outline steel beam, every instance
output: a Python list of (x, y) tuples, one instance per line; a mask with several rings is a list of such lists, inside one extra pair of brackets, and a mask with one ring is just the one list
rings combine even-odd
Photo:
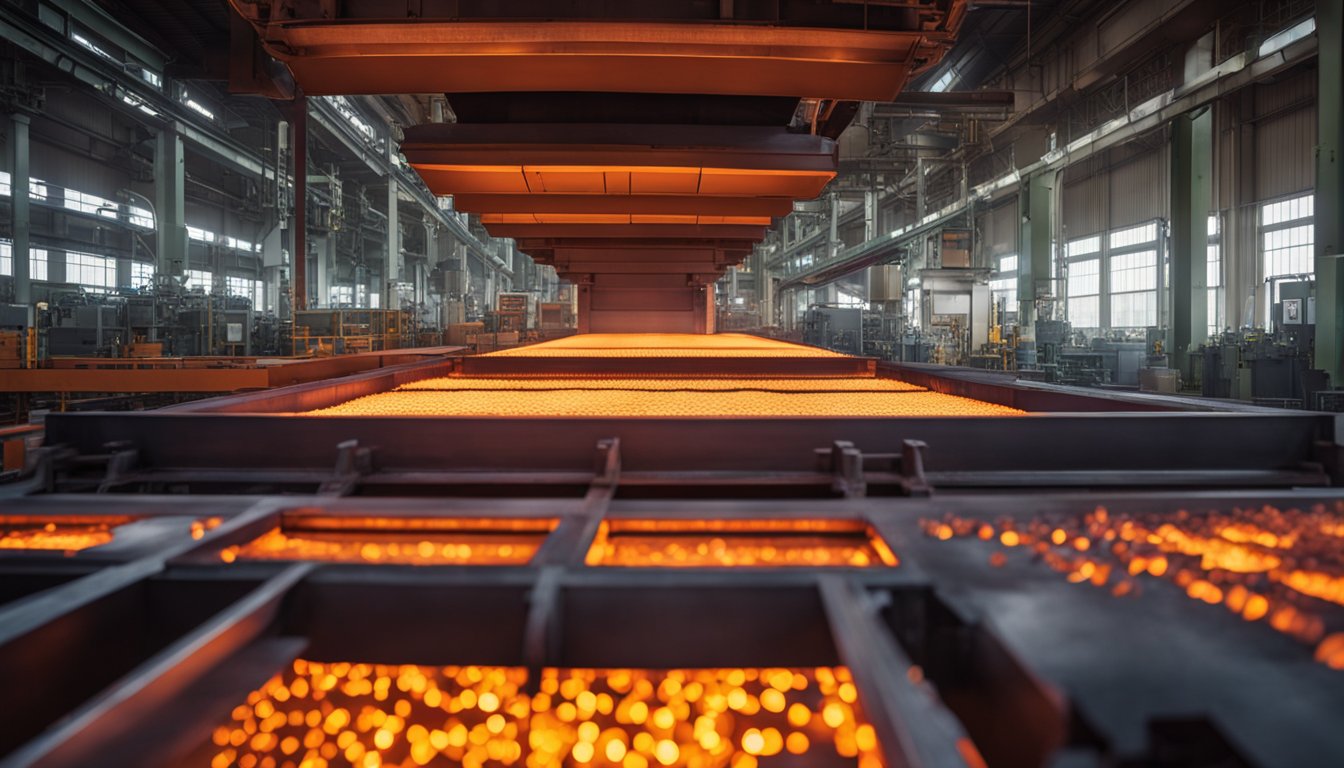
[(1315, 364), (1330, 375), (1333, 388), (1344, 386), (1344, 266), (1339, 262), (1344, 253), (1344, 174), (1341, 170), (1344, 150), (1344, 80), (1339, 75), (1344, 66), (1344, 8), (1338, 0), (1319, 0), (1316, 4), (1316, 33), (1319, 59), (1316, 109), (1318, 122), (1318, 143), (1316, 149), (1315, 228), (1315, 266), (1317, 285)]
[(1184, 115), (1173, 121), (1170, 182), (1171, 220), (1171, 332), (1170, 347), (1176, 369), (1186, 372), (1190, 353), (1207, 339), (1207, 220), (1209, 212), (1212, 178), (1212, 110), (1205, 109), (1196, 114)]
[(290, 107), (290, 124), (292, 133), (291, 150), (291, 171), (294, 187), (293, 213), (291, 231), (294, 301), (292, 307), (294, 312), (306, 310), (309, 304), (309, 296), (307, 284), (307, 263), (308, 255), (307, 232), (307, 154), (309, 109), (306, 96), (299, 95)]

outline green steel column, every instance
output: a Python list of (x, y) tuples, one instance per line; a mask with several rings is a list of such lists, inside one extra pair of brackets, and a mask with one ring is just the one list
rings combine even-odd
[(1173, 120), (1170, 185), (1171, 216), (1170, 233), (1171, 348), (1173, 367), (1186, 372), (1189, 352), (1207, 339), (1207, 218), (1210, 206), (1212, 163), (1212, 111), (1206, 109), (1197, 115), (1185, 114)]
[(12, 113), (7, 144), (7, 159), (11, 174), (11, 221), (14, 292), (15, 303), (25, 306), (28, 312), (28, 323), (33, 323), (30, 256), (30, 171), (29, 134), (30, 118), (26, 115)]
[(1340, 77), (1344, 62), (1344, 4), (1336, 0), (1318, 0), (1316, 11), (1318, 50), (1318, 136), (1314, 214), (1315, 235), (1316, 311), (1315, 365), (1330, 374), (1332, 387), (1344, 387), (1344, 270), (1340, 264), (1340, 257), (1344, 252), (1344, 224), (1341, 220), (1341, 208), (1344, 204), (1344, 178), (1341, 174), (1341, 153), (1344, 149), (1344, 121), (1341, 114), (1344, 102), (1344, 78)]
[(1037, 300), (1048, 295), (1051, 270), (1051, 244), (1055, 211), (1053, 207), (1053, 190), (1058, 172), (1049, 171), (1032, 177), (1023, 184), (1019, 198), (1019, 212), (1021, 216), (1018, 267), (1019, 323), (1021, 338), (1034, 341), (1037, 316)]
[(177, 278), (183, 275), (186, 268), (188, 248), (188, 237), (185, 221), (185, 159), (182, 135), (174, 124), (161, 129), (156, 140), (154, 176), (155, 207), (157, 234), (156, 275)]

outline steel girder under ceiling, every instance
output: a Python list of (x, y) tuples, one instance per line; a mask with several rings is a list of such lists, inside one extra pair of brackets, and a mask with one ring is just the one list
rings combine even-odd
[[(712, 281), (764, 237), (773, 217), (787, 215), (794, 200), (816, 198), (837, 172), (836, 136), (853, 113), (853, 100), (891, 100), (914, 75), (935, 64), (953, 41), (967, 8), (966, 0), (930, 0), (876, 5), (789, 0), (767, 3), (689, 3), (658, 0), (621, 6), (596, 1), (566, 4), (417, 0), (228, 0), (256, 32), (262, 49), (288, 66), (300, 88), (309, 95), (442, 93), (463, 103), (460, 123), (411, 126), (401, 150), (434, 194), (459, 197), (460, 209), (478, 215), (493, 236), (518, 238), (524, 251), (550, 263), (580, 286), (579, 330), (598, 330), (585, 320), (591, 307), (632, 307), (605, 330), (711, 331)], [(788, 110), (788, 99), (807, 100), (803, 109)], [(655, 315), (634, 308), (666, 308)]]

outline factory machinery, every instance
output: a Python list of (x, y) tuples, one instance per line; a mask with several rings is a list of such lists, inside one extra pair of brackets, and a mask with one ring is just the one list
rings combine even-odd
[(149, 412), (53, 414), (28, 474), (7, 486), (0, 521), (0, 680), (31, 695), (4, 697), (3, 765), (381, 765), (1191, 765), (1334, 766), (1344, 759), (1344, 736), (1332, 723), (1344, 706), (1344, 513), (1337, 425), (1329, 415), (1058, 387), (935, 366), (896, 365), (753, 336), (583, 335), (491, 354), (416, 361), (335, 380), (205, 400)]

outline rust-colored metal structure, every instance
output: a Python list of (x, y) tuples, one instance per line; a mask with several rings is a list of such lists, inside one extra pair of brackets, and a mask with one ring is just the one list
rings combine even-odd
[(729, 265), (740, 263), (776, 216), (788, 213), (794, 200), (815, 198), (837, 171), (835, 142), (862, 100), (891, 101), (913, 75), (937, 63), (954, 39), (967, 7), (965, 0), (863, 3), (786, 0), (768, 3), (691, 3), (666, 0), (626, 4), (502, 2), (229, 0), (256, 33), (258, 47), (285, 64), (304, 93), (445, 93), (458, 123), (408, 127), (401, 151), (434, 193), (454, 196), (460, 210), (476, 213), (494, 236), (516, 238), (521, 250), (577, 285), (579, 332), (651, 331), (705, 333), (714, 331), (713, 284)]
[(286, 64), (307, 94), (566, 91), (633, 93), (760, 95), (891, 101), (911, 75), (936, 62), (954, 38), (968, 5), (964, 0), (854, 3), (789, 0), (767, 3), (694, 3), (665, 0), (615, 5), (590, 0), (572, 3), (448, 0), (375, 0), (357, 3), (323, 0), (228, 0), (241, 16), (254, 26), (266, 51)]

